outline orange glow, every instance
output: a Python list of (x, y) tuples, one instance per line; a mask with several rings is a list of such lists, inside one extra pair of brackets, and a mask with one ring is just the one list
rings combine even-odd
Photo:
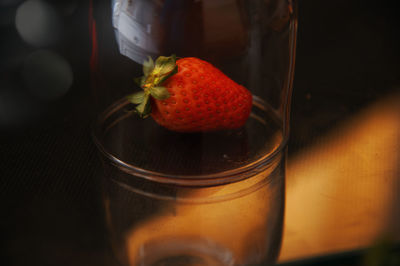
[(312, 147), (289, 160), (287, 176), (287, 199), (284, 238), (280, 261), (284, 261), (367, 247), (382, 234), (389, 234), (399, 241), (400, 237), (399, 225), (400, 223), (399, 204), (400, 179), (399, 171), (400, 135), (400, 95), (393, 96), (388, 99), (384, 100), (372, 106), (334, 130), (327, 136), (322, 138)]
[[(166, 245), (170, 244), (170, 239), (202, 239), (206, 242), (211, 241), (216, 248), (226, 248), (228, 261), (227, 266), (233, 261), (240, 264), (261, 260), (272, 241), (266, 241), (266, 236), (271, 235), (269, 231), (279, 231), (280, 236), (279, 225), (282, 217), (278, 217), (279, 210), (283, 207), (275, 202), (284, 202), (273, 198), (284, 196), (278, 192), (282, 191), (283, 180), (266, 183), (266, 177), (271, 173), (267, 171), (246, 180), (217, 188), (208, 188), (186, 192), (182, 195), (190, 195), (190, 199), (224, 198), (223, 202), (219, 200), (206, 203), (185, 203), (175, 202), (170, 205), (170, 210), (134, 227), (126, 236), (126, 243), (129, 265), (136, 265), (135, 262), (145, 253), (146, 245), (154, 240), (160, 241), (167, 239)], [(236, 195), (229, 200), (229, 195)], [(242, 193), (245, 190), (252, 193)]]

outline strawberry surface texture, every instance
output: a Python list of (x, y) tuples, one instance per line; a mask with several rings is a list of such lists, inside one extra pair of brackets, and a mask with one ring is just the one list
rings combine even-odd
[[(144, 97), (150, 96), (146, 106), (141, 102), (143, 108), (139, 107), (139, 111), (151, 112), (152, 118), (160, 125), (170, 130), (180, 132), (202, 132), (240, 128), (245, 124), (250, 114), (252, 105), (252, 96), (249, 90), (233, 81), (218, 69), (211, 64), (203, 60), (192, 57), (182, 58), (176, 61), (173, 59), (174, 67), (162, 68), (163, 61), (157, 59), (156, 63), (151, 62), (147, 62), (148, 69), (145, 71), (146, 62), (143, 70), (149, 74), (142, 79), (141, 84), (144, 91)], [(171, 64), (171, 61), (163, 65), (165, 66)]]

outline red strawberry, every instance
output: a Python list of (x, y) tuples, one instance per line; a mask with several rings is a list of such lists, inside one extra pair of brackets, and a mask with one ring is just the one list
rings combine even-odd
[(127, 97), (132, 103), (137, 104), (136, 111), (142, 117), (148, 116), (150, 112), (154, 120), (159, 124), (173, 131), (184, 132), (212, 131), (217, 130), (238, 128), (244, 125), (249, 116), (252, 105), (252, 95), (246, 88), (234, 82), (211, 64), (200, 59), (191, 57), (175, 60), (175, 56), (169, 57), (159, 57), (154, 64), (152, 60), (146, 61), (143, 68), (145, 76), (140, 79), (140, 85), (145, 90)]

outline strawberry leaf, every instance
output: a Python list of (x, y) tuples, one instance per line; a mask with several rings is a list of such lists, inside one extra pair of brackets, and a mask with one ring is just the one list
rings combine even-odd
[(149, 56), (148, 55), (148, 60), (145, 60), (143, 64), (143, 72), (145, 77), (146, 77), (153, 71), (154, 67), (154, 63), (153, 59)]
[(145, 95), (144, 99), (143, 100), (137, 107), (136, 105), (136, 110), (139, 116), (143, 118), (145, 118), (149, 116), (151, 112), (151, 108), (150, 99), (149, 95)]
[(135, 111), (140, 117), (144, 118), (150, 115), (151, 111), (151, 105), (150, 96), (157, 100), (164, 100), (170, 97), (168, 89), (160, 85), (167, 79), (178, 72), (178, 68), (176, 64), (176, 55), (172, 55), (169, 57), (161, 56), (157, 58), (155, 62), (153, 60), (150, 56), (144, 61), (143, 66), (143, 70), (144, 76), (134, 79), (135, 83), (139, 85), (143, 90), (143, 91), (132, 94), (126, 97), (128, 101), (136, 105)]
[(159, 80), (158, 84), (164, 84), (162, 83), (168, 79), (168, 78), (172, 76), (178, 72), (178, 66), (176, 65), (172, 71), (168, 74), (164, 76)]
[(126, 97), (128, 101), (129, 101), (134, 104), (141, 104), (144, 100), (145, 96), (145, 92), (144, 91), (140, 91), (138, 92), (137, 92), (133, 94), (129, 95)]
[(176, 57), (177, 56), (173, 55), (169, 57), (161, 56), (156, 59), (155, 65), (153, 73), (157, 75), (162, 76), (167, 75), (173, 71), (176, 66)]
[(155, 99), (160, 100), (164, 100), (170, 97), (170, 94), (166, 87), (160, 86), (155, 87), (151, 88), (150, 93)]

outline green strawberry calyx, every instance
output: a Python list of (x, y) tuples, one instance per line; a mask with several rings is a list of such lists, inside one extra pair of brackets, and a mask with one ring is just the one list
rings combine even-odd
[(134, 110), (140, 117), (145, 118), (149, 116), (151, 112), (150, 96), (157, 100), (164, 100), (170, 97), (170, 93), (166, 87), (162, 86), (163, 82), (173, 75), (177, 73), (178, 69), (176, 63), (176, 55), (172, 55), (169, 57), (161, 56), (157, 58), (155, 63), (151, 57), (144, 61), (143, 66), (143, 70), (144, 76), (133, 79), (143, 90), (132, 94), (126, 97), (129, 102), (136, 105), (135, 110)]

